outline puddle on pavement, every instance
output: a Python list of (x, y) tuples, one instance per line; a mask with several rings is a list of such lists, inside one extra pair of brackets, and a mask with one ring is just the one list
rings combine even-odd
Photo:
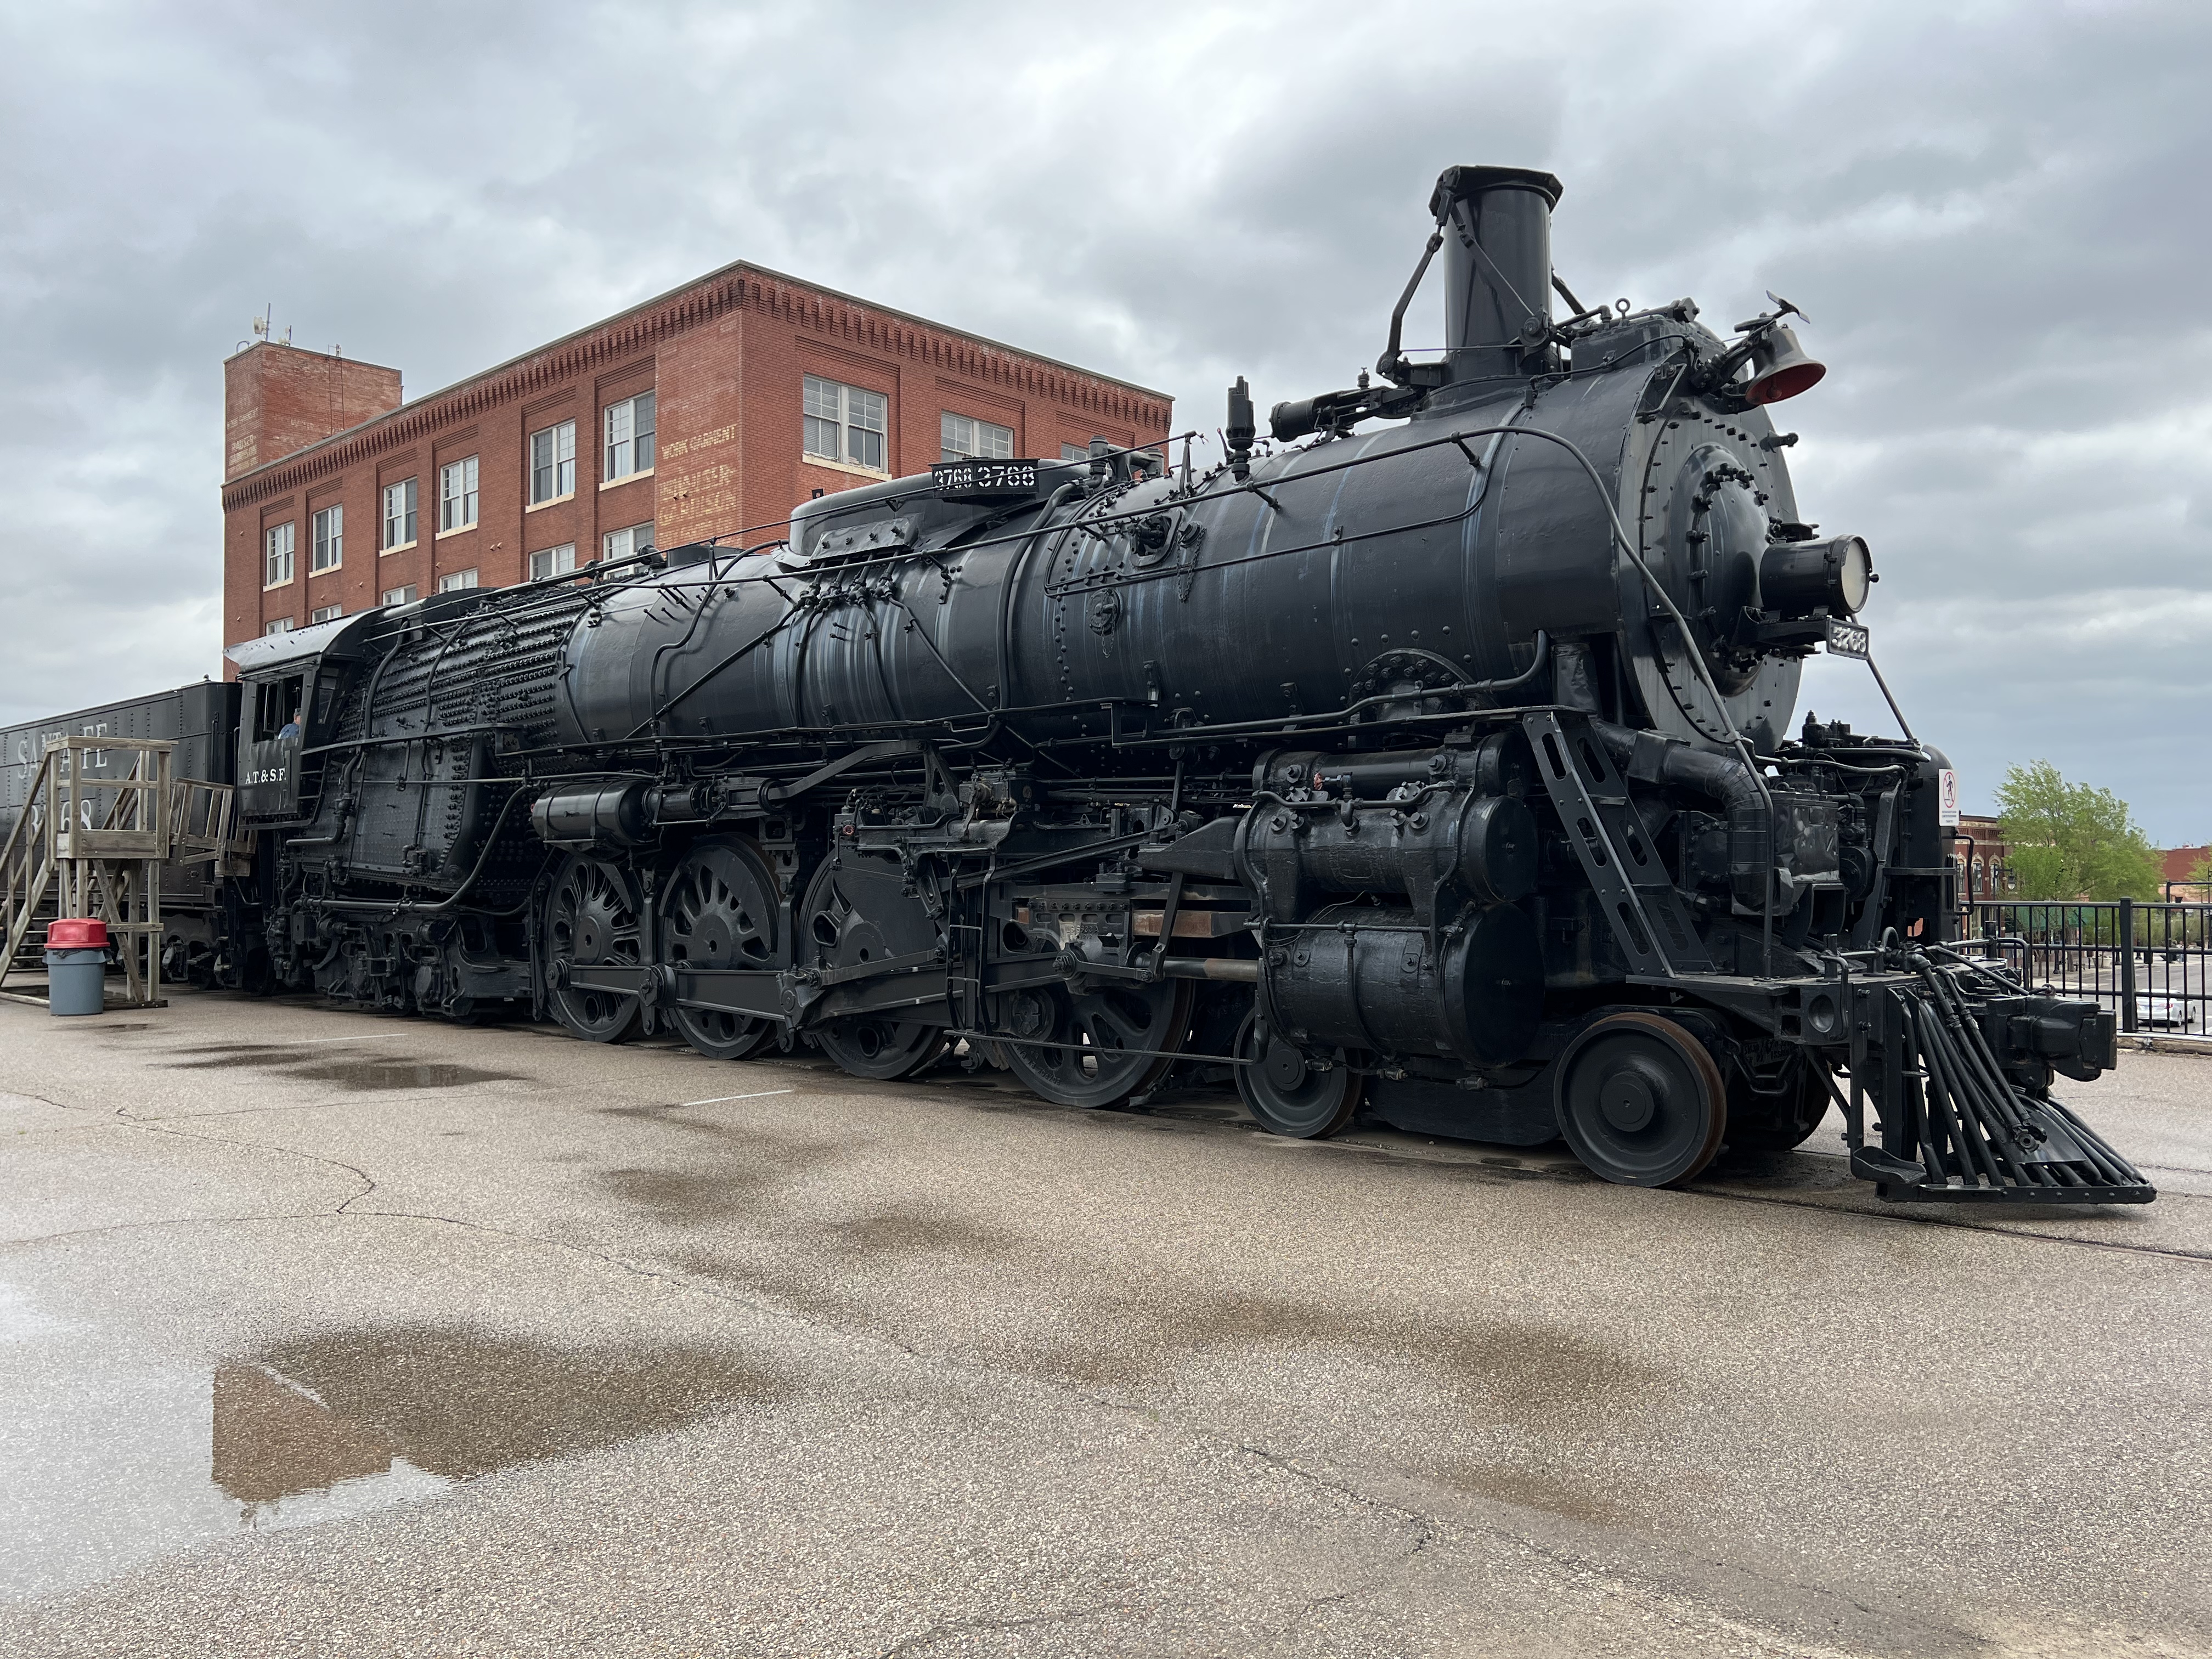
[(740, 1401), (765, 1399), (784, 1392), (781, 1377), (724, 1349), (669, 1346), (576, 1351), (447, 1326), (412, 1326), (322, 1334), (274, 1344), (251, 1358), (224, 1364), (214, 1376), (212, 1477), (228, 1496), (252, 1508), (407, 1469), (449, 1483), (529, 1461), (584, 1452), (678, 1427)]
[(446, 1491), (467, 1480), (533, 1461), (574, 1456), (691, 1425), (732, 1408), (788, 1395), (788, 1376), (726, 1346), (649, 1341), (629, 1346), (567, 1347), (437, 1322), (326, 1332), (278, 1341), (197, 1371), (116, 1349), (111, 1335), (8, 1298), (0, 1285), (0, 1366), (11, 1401), (0, 1457), (0, 1606), (114, 1576), (178, 1550), (250, 1531), (283, 1529), (349, 1517)]
[(170, 1069), (191, 1070), (252, 1069), (295, 1079), (331, 1084), (350, 1092), (456, 1088), (477, 1083), (516, 1080), (517, 1074), (450, 1062), (414, 1060), (374, 1054), (358, 1055), (287, 1045), (229, 1044), (204, 1046), (175, 1051), (185, 1057), (167, 1062)]

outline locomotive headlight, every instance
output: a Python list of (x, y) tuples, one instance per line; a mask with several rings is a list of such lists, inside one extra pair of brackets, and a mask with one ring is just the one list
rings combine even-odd
[(1759, 588), (1762, 608), (1784, 618), (1804, 617), (1822, 608), (1837, 616), (1856, 615), (1867, 603), (1873, 578), (1870, 550), (1863, 538), (1849, 535), (1819, 540), (1771, 543), (1766, 547), (1759, 565)]

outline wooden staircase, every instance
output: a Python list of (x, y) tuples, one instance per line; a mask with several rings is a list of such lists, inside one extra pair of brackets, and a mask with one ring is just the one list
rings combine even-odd
[[(100, 918), (118, 946), (131, 1006), (157, 1004), (162, 944), (161, 871), (164, 863), (212, 861), (217, 878), (242, 872), (250, 861), (250, 839), (240, 835), (233, 787), (171, 777), (173, 744), (166, 740), (70, 736), (50, 738), (27, 798), (0, 854), (0, 988), (15, 974), (43, 972), (44, 925), (64, 917)], [(88, 759), (94, 751), (131, 753), (130, 773), (121, 779), (94, 774)]]

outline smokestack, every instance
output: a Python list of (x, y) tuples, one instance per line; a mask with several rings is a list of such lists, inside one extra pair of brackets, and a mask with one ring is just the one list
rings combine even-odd
[(1561, 182), (1549, 173), (1504, 167), (1462, 166), (1445, 169), (1431, 198), (1431, 213), (1443, 220), (1446, 265), (1445, 341), (1452, 381), (1463, 382), (1522, 373), (1522, 352), (1540, 340), (1551, 316), (1550, 216), (1562, 192)]

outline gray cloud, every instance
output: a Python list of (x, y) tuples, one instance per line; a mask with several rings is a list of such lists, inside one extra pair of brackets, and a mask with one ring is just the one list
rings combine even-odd
[[(9, 583), (0, 720), (107, 699), (214, 671), (218, 643), (220, 363), (265, 300), (301, 342), (400, 366), (416, 396), (740, 256), (1171, 391), (1184, 424), (1211, 429), (1228, 379), (1249, 374), (1263, 401), (1342, 384), (1377, 351), (1387, 313), (1419, 247), (1427, 189), (1441, 165), (1481, 159), (1552, 167), (1567, 182), (1554, 240), (1560, 270), (1585, 297), (1696, 298), (1719, 325), (1751, 314), (1769, 286), (1804, 305), (1830, 380), (1785, 413), (1805, 511), (1870, 537), (1886, 579), (1871, 614), (1884, 667), (1918, 728), (1962, 765), (1969, 805), (1984, 804), (2007, 763), (2039, 757), (2124, 794), (2163, 841), (2212, 836), (2212, 799), (2183, 753), (2212, 703), (2212, 335), (2195, 303), (2212, 250), (2203, 170), (2212, 122), (2201, 85), (2212, 21), (2194, 6), (1650, 6), (1275, 5), (1149, 18), (991, 7), (541, 5), (530, 12), (404, 2), (351, 15), (251, 7), (16, 9), (0, 26), (0, 466), (13, 485), (0, 539)], [(1807, 702), (1873, 725), (1881, 704), (1856, 665), (1824, 661), (1808, 674)]]

